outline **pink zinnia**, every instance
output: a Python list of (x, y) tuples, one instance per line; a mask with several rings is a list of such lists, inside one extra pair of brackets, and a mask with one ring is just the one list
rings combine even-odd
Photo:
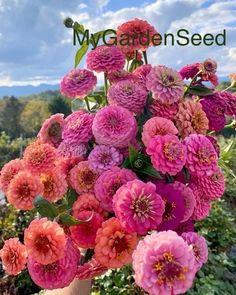
[(108, 100), (111, 105), (118, 105), (123, 107), (127, 109), (131, 112), (137, 113), (141, 113), (143, 110), (146, 103), (147, 97), (147, 93), (146, 89), (139, 84), (135, 83), (131, 80), (124, 80), (126, 81), (121, 81), (114, 84), (109, 88), (108, 95)]
[(132, 73), (128, 72), (125, 70), (115, 70), (117, 71), (112, 71), (108, 73), (108, 78), (111, 84), (114, 83), (121, 82), (119, 81), (129, 80), (138, 81), (138, 78)]
[(18, 173), (24, 169), (24, 163), (22, 160), (18, 159), (15, 159), (5, 164), (0, 172), (0, 188), (5, 194), (7, 191), (11, 181), (14, 177)]
[(178, 134), (178, 131), (173, 122), (167, 119), (160, 117), (153, 117), (146, 122), (143, 127), (142, 138), (142, 140), (146, 147), (148, 147), (151, 140), (151, 139), (157, 135), (165, 135), (169, 134), (170, 135), (174, 135)]
[(190, 64), (183, 67), (179, 72), (183, 80), (184, 79), (190, 79), (194, 78), (195, 75), (199, 72), (200, 66), (202, 64), (198, 63), (193, 63), (195, 64)]
[(28, 261), (28, 268), (30, 276), (35, 283), (42, 288), (50, 290), (54, 289), (63, 288), (69, 285), (74, 279), (77, 272), (77, 266), (79, 262), (80, 254), (79, 249), (75, 248), (72, 242), (68, 239), (65, 251), (63, 257), (53, 263), (45, 265), (38, 262), (31, 256), (29, 256)]
[(93, 211), (98, 213), (102, 215), (104, 214), (104, 212), (100, 205), (100, 202), (96, 199), (94, 194), (90, 193), (84, 193), (80, 195), (79, 195), (77, 199), (73, 204), (72, 211), (73, 216), (77, 217), (79, 213), (83, 211)]
[(80, 279), (78, 280), (83, 280), (92, 279), (96, 277), (100, 276), (108, 270), (108, 268), (102, 265), (93, 257), (92, 259), (82, 265), (79, 265), (77, 271), (76, 278)]
[(14, 177), (10, 184), (6, 195), (7, 197), (8, 202), (14, 206), (16, 208), (22, 210), (30, 210), (34, 208), (33, 202), (36, 196), (42, 194), (43, 190), (43, 186), (38, 176), (37, 176), (25, 171), (21, 171)]
[(90, 153), (88, 159), (90, 167), (95, 171), (99, 173), (103, 173), (102, 172), (110, 169), (115, 166), (119, 166), (122, 163), (123, 157), (119, 150), (114, 147), (103, 145), (98, 145), (94, 147), (94, 148)]
[(87, 143), (91, 138), (92, 140), (92, 125), (94, 117), (94, 115), (86, 112), (84, 111), (76, 111), (68, 116), (65, 120), (65, 122), (62, 133), (62, 137), (64, 141), (70, 145), (76, 144), (78, 145), (82, 143)]
[(58, 147), (57, 150), (59, 155), (63, 157), (70, 158), (76, 158), (80, 160), (82, 160), (85, 158), (87, 151), (87, 147), (85, 143), (78, 144), (76, 143), (72, 143), (64, 141), (62, 141)]
[(162, 136), (158, 135), (151, 140), (147, 149), (146, 150), (147, 154), (151, 156), (151, 161), (154, 167), (159, 171), (163, 173), (168, 173), (171, 175), (176, 175), (180, 171), (181, 171), (186, 161), (186, 149), (184, 145), (180, 142), (177, 136), (173, 135), (166, 135)]
[(161, 101), (157, 100), (153, 100), (153, 101), (150, 107), (150, 110), (154, 117), (155, 116), (162, 117), (167, 119), (172, 120), (174, 119), (176, 114), (177, 114), (178, 108), (178, 104), (176, 103), (170, 104), (162, 103)]
[(58, 113), (51, 116), (51, 117), (44, 121), (44, 122), (38, 134), (38, 137), (42, 143), (47, 143), (52, 145), (56, 147), (59, 145), (62, 140), (62, 129), (64, 122), (64, 114)]
[(137, 68), (133, 71), (133, 76), (134, 74), (137, 79), (138, 79), (138, 83), (147, 90), (146, 85), (146, 80), (147, 76), (150, 72), (152, 68), (153, 67), (149, 64), (144, 64), (146, 65), (142, 65)]
[(93, 134), (97, 143), (99, 144), (110, 145), (116, 147), (121, 147), (119, 148), (126, 147), (133, 140), (136, 134), (137, 130), (137, 123), (133, 115), (128, 110), (123, 107), (119, 106), (107, 106), (98, 111), (95, 116), (92, 127)]
[(31, 222), (28, 228), (25, 229), (24, 236), (24, 243), (26, 247), (28, 254), (34, 258), (38, 263), (45, 265), (50, 264), (54, 262), (63, 257), (66, 246), (67, 239), (63, 229), (59, 225), (59, 224), (53, 221), (50, 221), (46, 218), (42, 218), (40, 219), (36, 219)]
[(184, 294), (192, 285), (196, 271), (194, 255), (191, 247), (182, 238), (172, 231), (163, 231), (165, 232), (153, 233), (145, 237), (144, 240), (139, 241), (138, 245), (133, 254), (133, 267), (135, 274), (135, 283), (151, 295), (159, 295)]
[(22, 271), (25, 267), (27, 260), (27, 254), (26, 247), (20, 242), (18, 238), (10, 238), (4, 242), (4, 246), (3, 247), (0, 251), (0, 256), (4, 270), (10, 275), (16, 275)]
[(98, 175), (93, 169), (91, 169), (88, 161), (83, 161), (79, 163), (76, 166), (71, 169), (69, 178), (70, 184), (71, 185), (73, 189), (75, 189), (78, 194), (86, 192), (91, 192), (94, 190), (94, 186)]
[(107, 72), (124, 69), (123, 68), (125, 63), (125, 57), (120, 48), (116, 46), (112, 46), (100, 45), (95, 48), (95, 49), (90, 51), (87, 56), (86, 62), (87, 64), (87, 68), (93, 71), (100, 72)]
[(226, 105), (225, 114), (231, 116), (236, 116), (236, 95), (233, 93), (226, 91), (224, 92), (222, 91), (218, 93), (220, 98), (220, 99), (224, 101)]
[(60, 87), (60, 92), (64, 95), (68, 97), (73, 99), (76, 98), (83, 98), (93, 91), (94, 90), (96, 86), (97, 80), (96, 76), (92, 72), (85, 69), (74, 69), (65, 75), (61, 82)]
[(193, 251), (195, 258), (195, 264), (198, 272), (203, 264), (207, 262), (208, 258), (208, 251), (207, 244), (205, 238), (194, 232), (186, 232), (181, 235), (183, 239), (187, 242), (188, 245), (192, 246)]
[(213, 146), (216, 152), (218, 157), (220, 156), (220, 146), (217, 140), (217, 138), (209, 135), (206, 135), (206, 138), (209, 139)]
[(121, 225), (117, 218), (113, 217), (103, 222), (102, 227), (98, 230), (96, 238), (95, 255), (95, 259), (99, 262), (104, 266), (110, 268), (120, 268), (132, 262), (132, 254), (137, 244), (137, 237), (136, 233), (128, 233)]
[(194, 232), (194, 224), (192, 219), (190, 219), (187, 221), (179, 224), (179, 226), (174, 230), (180, 235), (185, 232), (190, 232), (188, 231)]
[(70, 226), (70, 229), (71, 237), (76, 244), (78, 246), (82, 248), (94, 248), (95, 246), (95, 241), (97, 230), (101, 227), (102, 223), (104, 220), (103, 216), (96, 212), (88, 211), (81, 211), (77, 215), (73, 214), (78, 220), (85, 221), (78, 225)]
[(68, 183), (69, 181), (69, 176), (70, 170), (80, 162), (80, 159), (71, 157), (73, 158), (65, 157), (67, 158), (61, 157), (55, 163), (55, 169), (58, 169), (62, 174), (66, 175), (66, 179)]
[(161, 197), (156, 192), (156, 187), (152, 182), (144, 183), (139, 180), (133, 180), (119, 188), (113, 198), (113, 206), (116, 217), (118, 218), (124, 228), (129, 232), (135, 232), (140, 235), (145, 235), (148, 231), (156, 229), (161, 222), (165, 207), (164, 203)]
[(24, 152), (23, 158), (26, 169), (33, 173), (41, 173), (49, 171), (53, 169), (57, 155), (57, 153), (56, 149), (49, 144), (43, 144), (39, 142), (34, 142), (27, 147)]
[(113, 212), (113, 197), (118, 189), (123, 185), (132, 180), (137, 179), (137, 177), (133, 171), (124, 168), (114, 167), (113, 168), (102, 173), (97, 180), (94, 189), (96, 197), (101, 203), (102, 208), (110, 212)]
[(172, 69), (165, 66), (156, 66), (152, 68), (150, 72), (147, 76), (146, 85), (148, 90), (152, 91), (154, 99), (160, 100), (163, 103), (173, 104), (175, 102), (179, 101), (179, 99), (183, 97), (184, 91), (184, 83), (179, 73), (176, 71)]
[(217, 169), (217, 161), (218, 159), (217, 154), (212, 144), (209, 139), (207, 139), (204, 135), (196, 134), (192, 134), (184, 140), (184, 143), (187, 149), (187, 153), (186, 166), (189, 170), (192, 175), (200, 177), (207, 176), (211, 176)]

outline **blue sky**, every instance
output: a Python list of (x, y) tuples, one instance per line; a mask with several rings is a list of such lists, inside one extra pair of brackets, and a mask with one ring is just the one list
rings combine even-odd
[(72, 32), (65, 28), (62, 24), (64, 17), (69, 16), (82, 23), (92, 32), (108, 28), (115, 28), (122, 22), (136, 17), (148, 20), (160, 33), (173, 32), (183, 27), (194, 33), (211, 33), (215, 34), (220, 33), (223, 29), (227, 29), (227, 46), (223, 47), (190, 46), (186, 47), (157, 47), (149, 51), (149, 61), (154, 64), (165, 64), (177, 69), (185, 64), (203, 60), (210, 57), (218, 61), (220, 76), (226, 76), (230, 72), (236, 72), (236, 23), (235, 19), (236, 11), (236, 0), (215, 1), (211, 0), (150, 0), (146, 1), (128, 0), (124, 1), (110, 0), (89, 0), (85, 1), (71, 0), (0, 0), (0, 86), (7, 85), (37, 85), (41, 83), (47, 83), (51, 84), (58, 83), (62, 76), (73, 67), (73, 57), (76, 49), (72, 44)]

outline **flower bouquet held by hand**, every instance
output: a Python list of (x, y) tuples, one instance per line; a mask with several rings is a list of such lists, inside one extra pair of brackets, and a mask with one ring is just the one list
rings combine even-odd
[[(129, 263), (132, 267), (136, 284), (150, 294), (159, 295), (184, 294), (192, 285), (196, 274), (209, 257), (205, 239), (194, 230), (195, 224), (208, 216), (212, 203), (223, 195), (225, 184), (221, 167), (220, 151), (214, 133), (234, 124), (233, 118), (236, 114), (236, 96), (228, 91), (217, 91), (217, 63), (210, 59), (185, 66), (179, 71), (160, 65), (148, 64), (146, 50), (151, 44), (144, 46), (137, 41), (129, 46), (100, 45), (87, 54), (86, 69), (73, 69), (61, 80), (60, 92), (73, 100), (73, 113), (64, 118), (63, 114), (54, 114), (44, 122), (37, 139), (26, 148), (22, 159), (12, 160), (2, 168), (0, 178), (1, 190), (5, 193), (7, 201), (19, 210), (32, 210), (36, 216), (25, 230), (23, 242), (14, 237), (6, 241), (0, 253), (4, 270), (10, 275), (18, 275), (26, 266), (33, 281), (43, 289), (54, 289), (66, 287), (76, 278), (80, 280), (93, 278), (104, 273), (109, 269), (121, 268)], [(135, 19), (117, 27), (118, 40), (123, 34), (143, 33), (156, 30), (146, 21)], [(76, 55), (76, 66), (90, 46), (82, 45)], [(104, 88), (97, 85), (97, 73), (104, 73)], [(70, 26), (83, 33), (84, 27), (72, 22)], [(232, 75), (231, 87), (235, 87), (235, 75)]]

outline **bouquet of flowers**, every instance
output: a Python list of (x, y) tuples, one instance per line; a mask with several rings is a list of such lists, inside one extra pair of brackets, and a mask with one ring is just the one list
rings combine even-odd
[[(214, 133), (234, 124), (230, 119), (236, 115), (236, 96), (228, 91), (217, 91), (217, 63), (210, 59), (186, 66), (177, 71), (166, 66), (148, 64), (146, 50), (151, 44), (144, 46), (138, 41), (129, 46), (100, 45), (87, 54), (86, 69), (72, 69), (62, 80), (60, 86), (61, 93), (73, 100), (73, 113), (64, 118), (63, 114), (54, 114), (44, 122), (36, 140), (25, 149), (22, 159), (15, 159), (6, 164), (1, 171), (0, 180), (1, 188), (10, 204), (20, 210), (32, 210), (36, 215), (24, 232), (24, 239), (12, 238), (6, 241), (0, 252), (3, 266), (8, 274), (17, 275), (27, 266), (31, 279), (43, 289), (54, 289), (66, 287), (76, 278), (80, 280), (93, 278), (104, 273), (109, 269), (120, 268), (131, 263), (136, 284), (150, 294), (183, 294), (190, 288), (197, 273), (208, 258), (207, 244), (204, 238), (194, 231), (194, 223), (207, 217), (211, 208), (211, 203), (223, 195), (225, 183), (220, 165), (220, 151)], [(117, 38), (125, 34), (157, 32), (148, 22), (137, 19), (122, 24), (117, 29)], [(76, 66), (89, 49), (83, 45), (76, 54)], [(67, 20), (66, 24), (83, 33), (84, 27)], [(104, 73), (104, 87), (97, 85), (97, 73)], [(233, 74), (231, 87), (235, 86), (236, 78)]]

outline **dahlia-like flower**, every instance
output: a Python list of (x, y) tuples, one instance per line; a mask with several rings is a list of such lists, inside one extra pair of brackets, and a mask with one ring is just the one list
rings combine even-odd
[(70, 229), (71, 237), (76, 244), (78, 246), (82, 248), (94, 248), (95, 246), (95, 240), (97, 231), (101, 226), (104, 220), (103, 216), (96, 212), (88, 211), (82, 211), (77, 214), (79, 215), (74, 215), (78, 220), (85, 221), (78, 225), (70, 226)]
[(191, 79), (195, 77), (194, 76), (200, 71), (200, 65), (202, 64), (198, 63), (193, 63), (195, 64), (189, 64), (183, 67), (179, 72), (182, 78), (183, 79), (187, 79), (187, 80), (191, 78)]
[(176, 114), (177, 114), (178, 108), (178, 103), (168, 104), (160, 102), (162, 101), (157, 100), (153, 100), (153, 101), (150, 107), (150, 110), (154, 117), (155, 116), (162, 117), (167, 119), (172, 120), (174, 119)]
[(216, 61), (213, 60), (209, 58), (207, 59), (201, 64), (200, 69), (202, 70), (203, 74), (212, 75), (210, 74), (215, 74), (217, 69), (217, 65)]
[(181, 171), (186, 161), (186, 149), (184, 145), (180, 142), (177, 136), (173, 135), (156, 135), (149, 143), (148, 147), (146, 150), (147, 154), (151, 156), (151, 161), (154, 167), (159, 171), (163, 173), (168, 173), (171, 175), (176, 175), (180, 171)]
[(71, 114), (65, 119), (65, 123), (63, 128), (62, 135), (63, 140), (69, 145), (78, 145), (82, 143), (87, 143), (92, 137), (92, 125), (94, 117), (94, 115), (86, 112), (84, 111), (76, 111)]
[(137, 130), (137, 123), (134, 117), (130, 111), (123, 107), (119, 106), (108, 106), (101, 109), (97, 112), (93, 121), (92, 129), (95, 139), (98, 144), (108, 145), (121, 148), (123, 147), (127, 147), (130, 142), (135, 138)]
[(96, 198), (101, 202), (101, 204), (102, 208), (110, 212), (113, 212), (113, 197), (118, 189), (123, 185), (132, 180), (137, 179), (137, 177), (133, 171), (123, 168), (124, 169), (117, 167), (113, 167), (113, 168), (102, 173), (96, 181), (94, 189)]
[(200, 102), (205, 113), (208, 119), (209, 123), (209, 130), (214, 131), (219, 131), (223, 129), (226, 122), (225, 113), (225, 109), (224, 104), (221, 103), (221, 101), (212, 99), (212, 97), (209, 98), (207, 97), (203, 99)]
[(200, 177), (207, 176), (211, 176), (218, 169), (217, 162), (218, 159), (217, 154), (212, 144), (209, 139), (207, 139), (204, 135), (196, 134), (192, 134), (184, 140), (184, 143), (187, 149), (187, 153), (186, 166), (189, 170), (192, 175)]
[(179, 225), (175, 230), (175, 232), (179, 234), (180, 235), (185, 232), (194, 232), (194, 224), (192, 219), (190, 219), (187, 221), (179, 224)]
[(147, 90), (146, 85), (146, 80), (147, 76), (150, 72), (152, 68), (153, 67), (149, 64), (145, 64), (143, 65), (142, 65), (135, 69), (132, 74), (138, 79), (138, 83), (141, 85)]
[(22, 271), (25, 267), (27, 260), (27, 254), (26, 247), (20, 242), (18, 238), (10, 238), (4, 242), (4, 246), (3, 247), (0, 251), (0, 256), (4, 270), (10, 275), (16, 275)]
[[(130, 50), (128, 51), (142, 50), (142, 51), (146, 50), (149, 46), (153, 46), (152, 40), (152, 36), (156, 34), (156, 29), (152, 26), (146, 21), (141, 19), (135, 18), (135, 19), (125, 22), (119, 26), (118, 27), (116, 31), (117, 37), (117, 41), (120, 46), (121, 50), (125, 52), (125, 51)], [(130, 41), (128, 45), (126, 40), (125, 44), (124, 45), (124, 36), (128, 36), (133, 39), (131, 40)]]
[(72, 215), (76, 217), (80, 212), (85, 211), (93, 211), (98, 213), (102, 215), (104, 214), (104, 212), (100, 205), (100, 202), (96, 199), (94, 194), (90, 193), (82, 193), (73, 204), (72, 211)]
[(146, 147), (148, 147), (151, 140), (151, 139), (157, 135), (174, 135), (178, 134), (178, 130), (175, 126), (173, 122), (167, 119), (160, 117), (153, 117), (146, 122), (143, 127), (142, 138), (142, 140)]
[(85, 158), (87, 151), (87, 147), (85, 143), (78, 144), (76, 143), (71, 143), (64, 141), (63, 140), (59, 146), (58, 146), (57, 150), (59, 155), (66, 158), (78, 158), (76, 159), (82, 160)]
[(67, 239), (63, 229), (59, 225), (57, 222), (51, 221), (46, 218), (42, 218), (40, 219), (35, 219), (30, 223), (29, 227), (25, 229), (24, 236), (24, 243), (26, 247), (28, 254), (34, 258), (38, 263), (45, 265), (50, 264), (55, 262), (59, 259), (62, 258), (65, 252)]
[(182, 197), (184, 201), (184, 205), (185, 209), (183, 220), (182, 218), (181, 223), (185, 222), (192, 216), (196, 202), (195, 197), (191, 188), (180, 182), (176, 181), (171, 185), (177, 190), (180, 191)]
[(178, 101), (183, 96), (184, 92), (184, 83), (179, 73), (176, 71), (172, 69), (165, 66), (156, 66), (151, 69), (151, 70), (149, 74), (147, 75), (146, 84), (148, 90), (152, 91), (153, 95), (153, 98), (161, 101), (162, 103), (171, 104)]
[(66, 175), (62, 173), (59, 169), (54, 169), (49, 172), (41, 174), (40, 179), (43, 185), (43, 192), (42, 194), (44, 198), (51, 202), (55, 202), (59, 200), (63, 197), (66, 192), (68, 187), (66, 179)]
[(208, 135), (206, 135), (206, 138), (209, 139), (213, 146), (216, 152), (218, 157), (220, 156), (220, 147), (216, 138), (212, 136)]
[(146, 236), (143, 240), (139, 241), (138, 245), (133, 254), (133, 267), (135, 274), (135, 283), (151, 295), (161, 295), (184, 294), (192, 285), (196, 272), (195, 261), (192, 247), (187, 244), (183, 239), (171, 230), (157, 233), (156, 232)]
[(104, 171), (108, 170), (115, 166), (119, 166), (122, 163), (123, 157), (120, 151), (116, 148), (111, 146), (102, 145), (98, 145), (94, 147), (94, 148), (90, 153), (88, 157), (89, 164), (91, 168), (95, 171), (100, 174)]
[(24, 169), (24, 164), (22, 160), (18, 159), (14, 159), (4, 165), (0, 172), (0, 188), (5, 194), (7, 191), (11, 181), (14, 177), (18, 173)]
[(70, 170), (80, 162), (80, 159), (71, 157), (73, 158), (65, 157), (67, 158), (61, 157), (55, 163), (55, 169), (58, 169), (62, 174), (66, 175), (66, 179), (69, 183), (69, 176)]
[(208, 249), (207, 244), (205, 238), (194, 232), (186, 232), (181, 235), (182, 237), (189, 246), (192, 246), (193, 251), (195, 258), (195, 265), (197, 269), (197, 272), (201, 268), (203, 264), (207, 262), (208, 258)]
[(74, 69), (65, 75), (60, 84), (60, 90), (61, 94), (73, 99), (78, 98), (83, 98), (89, 94), (94, 90), (96, 86), (97, 80), (96, 76), (92, 72), (85, 69)]
[(88, 161), (83, 161), (79, 163), (75, 166), (75, 167), (71, 169), (69, 179), (70, 184), (73, 189), (75, 189), (78, 194), (80, 194), (86, 192), (93, 192), (95, 183), (98, 176), (96, 172), (92, 169), (91, 169)]
[(165, 204), (165, 210), (162, 217), (162, 221), (158, 228), (159, 231), (171, 229), (171, 230), (177, 228), (180, 222), (183, 220), (185, 213), (184, 199), (182, 198), (181, 193), (178, 189), (174, 188), (171, 184), (167, 184), (160, 182), (156, 182), (156, 191), (162, 198)]
[(161, 196), (156, 193), (156, 187), (152, 182), (144, 183), (139, 180), (133, 180), (119, 188), (113, 198), (113, 206), (116, 217), (118, 218), (122, 226), (129, 232), (135, 232), (140, 235), (145, 235), (148, 231), (157, 229), (157, 227), (161, 222), (165, 207), (164, 202), (161, 197)]
[(50, 290), (54, 289), (63, 288), (69, 285), (74, 279), (77, 272), (77, 266), (79, 262), (80, 257), (80, 253), (78, 249), (74, 245), (68, 238), (65, 251), (63, 257), (53, 263), (51, 263), (46, 265), (42, 264), (37, 261), (31, 256), (29, 256), (28, 261), (28, 268), (30, 276), (35, 283), (42, 288)]
[(36, 196), (42, 194), (43, 190), (43, 186), (38, 176), (30, 173), (26, 171), (20, 171), (13, 179), (10, 184), (8, 188), (7, 194), (6, 194), (8, 202), (14, 206), (16, 208), (22, 210), (30, 210), (34, 207), (33, 202)]
[(219, 96), (221, 100), (223, 100), (226, 104), (225, 114), (231, 116), (236, 116), (236, 95), (233, 93), (225, 91), (226, 92), (219, 92)]
[(131, 73), (125, 70), (115, 70), (117, 71), (112, 71), (108, 73), (108, 76), (107, 76), (111, 84), (112, 83), (116, 83), (121, 81), (128, 80), (138, 81), (137, 75), (136, 77), (133, 73)]
[(103, 222), (102, 227), (97, 231), (95, 251), (95, 259), (100, 263), (106, 267), (111, 268), (120, 268), (132, 262), (132, 254), (137, 244), (137, 237), (136, 233), (128, 233), (121, 225), (117, 218), (113, 217)]
[(122, 70), (124, 66), (125, 62), (125, 57), (120, 48), (114, 45), (112, 46), (100, 45), (95, 48), (88, 53), (86, 61), (87, 65), (87, 68), (93, 71), (98, 72), (108, 72), (118, 70)]
[(49, 144), (43, 144), (39, 142), (34, 142), (31, 144), (25, 149), (23, 157), (25, 168), (30, 171), (30, 172), (39, 174), (42, 173), (49, 171), (53, 169), (55, 161), (57, 157), (57, 152), (55, 148)]
[(82, 265), (79, 265), (77, 271), (76, 278), (80, 279), (78, 280), (83, 280), (92, 279), (101, 275), (107, 271), (108, 269), (108, 268), (102, 265), (93, 257), (92, 258), (92, 259)]
[(204, 134), (207, 132), (208, 128), (208, 119), (206, 113), (203, 111), (201, 103), (192, 101), (188, 100), (190, 101), (185, 101), (181, 103), (179, 103), (178, 110), (178, 111), (175, 118), (176, 123), (176, 127), (178, 128), (180, 136), (185, 137), (193, 133)]
[(133, 80), (124, 80), (126, 81), (121, 81), (114, 84), (109, 88), (108, 95), (108, 100), (111, 105), (118, 105), (123, 107), (134, 113), (141, 113), (143, 110), (146, 103), (147, 97), (147, 93), (146, 89), (139, 84), (134, 82)]
[(47, 143), (52, 145), (55, 147), (57, 147), (60, 143), (62, 140), (62, 129), (64, 122), (64, 114), (58, 113), (51, 116), (51, 117), (44, 121), (44, 122), (38, 134), (38, 137), (42, 143)]

